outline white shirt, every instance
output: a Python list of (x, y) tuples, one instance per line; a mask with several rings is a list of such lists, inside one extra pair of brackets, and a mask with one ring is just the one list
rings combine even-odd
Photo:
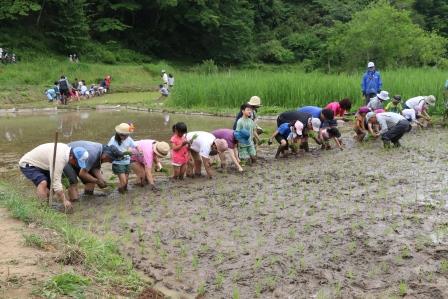
[(416, 121), (416, 113), (414, 109), (406, 109), (402, 110), (402, 115), (407, 119), (412, 122)]
[(173, 86), (174, 84), (174, 77), (168, 77), (168, 85)]
[(426, 107), (427, 106), (424, 100), (426, 98), (423, 96), (418, 96), (408, 99), (405, 103), (407, 107), (414, 109), (417, 113), (421, 113)]
[(166, 83), (168, 82), (168, 76), (165, 72), (162, 77), (163, 82)]
[(87, 87), (84, 85), (82, 85), (80, 89), (82, 95), (83, 93), (83, 95), (87, 93), (88, 93)]
[(209, 158), (210, 154), (211, 148), (216, 138), (214, 135), (208, 132), (200, 131), (196, 131), (194, 132), (189, 132), (186, 137), (188, 141), (192, 140), (194, 135), (198, 135), (197, 136), (192, 142), (190, 149), (194, 151), (199, 153), (201, 157), (208, 158)]
[(380, 135), (386, 132), (396, 125), (399, 121), (404, 120), (406, 119), (400, 114), (392, 112), (385, 112), (383, 113), (377, 113), (376, 116), (378, 122), (381, 127)]

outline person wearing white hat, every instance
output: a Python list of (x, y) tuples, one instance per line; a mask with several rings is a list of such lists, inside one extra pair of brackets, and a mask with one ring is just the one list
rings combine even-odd
[(377, 136), (381, 136), (385, 148), (389, 148), (391, 143), (396, 147), (400, 147), (401, 145), (399, 141), (405, 133), (409, 132), (412, 128), (410, 122), (404, 117), (400, 114), (392, 112), (388, 112), (380, 113), (369, 112), (366, 116), (367, 122), (371, 124), (379, 124), (380, 130)]
[(119, 182), (118, 192), (123, 193), (127, 191), (130, 168), (131, 158), (130, 153), (131, 149), (136, 147), (136, 144), (130, 135), (134, 130), (134, 125), (126, 123), (121, 123), (115, 127), (115, 135), (111, 137), (111, 138), (108, 144), (110, 146), (114, 145), (116, 147), (122, 152), (124, 153), (123, 159), (117, 160), (112, 161), (112, 170), (114, 174), (118, 176)]
[(380, 72), (376, 70), (375, 65), (373, 62), (369, 62), (367, 66), (367, 70), (364, 74), (361, 83), (362, 93), (365, 98), (365, 103), (368, 104), (371, 98), (377, 95), (381, 91), (382, 87), (382, 82)]
[(430, 105), (431, 106), (435, 106), (436, 100), (435, 96), (431, 95), (428, 96), (420, 96), (414, 97), (409, 99), (405, 102), (404, 109), (406, 109), (410, 108), (415, 110), (417, 119), (422, 118), (428, 122), (432, 121), (427, 111)]
[[(378, 94), (375, 97), (371, 98), (367, 106), (370, 110), (370, 111), (377, 112), (384, 112), (384, 102), (390, 99), (389, 94), (388, 92), (383, 90)], [(383, 111), (377, 111), (381, 109)]]
[(309, 130), (313, 130), (318, 133), (319, 127), (317, 124), (316, 117), (313, 123), (313, 118), (311, 114), (303, 112), (295, 111), (288, 111), (280, 114), (277, 118), (277, 128), (284, 123), (294, 123), (297, 121), (301, 122), (304, 126), (302, 130), (297, 130), (297, 134), (299, 135), (300, 141), (300, 149), (304, 149), (307, 153), (309, 150), (308, 139), (308, 135)]
[(166, 142), (159, 142), (155, 140), (149, 139), (135, 141), (136, 147), (131, 149), (131, 167), (134, 172), (138, 178), (138, 184), (142, 187), (149, 183), (151, 190), (158, 191), (157, 187), (155, 185), (154, 178), (152, 174), (153, 165), (155, 164), (156, 171), (160, 171), (162, 167), (160, 160), (162, 158), (167, 157), (170, 150), (170, 145)]
[(274, 137), (279, 144), (275, 157), (276, 159), (280, 157), (280, 154), (285, 157), (286, 155), (285, 151), (287, 151), (290, 146), (292, 151), (295, 152), (295, 148), (291, 146), (293, 144), (297, 143), (299, 139), (301, 139), (304, 127), (303, 123), (297, 120), (298, 121), (293, 121), (288, 123), (286, 122), (281, 124), (269, 139), (268, 144), (271, 145)]

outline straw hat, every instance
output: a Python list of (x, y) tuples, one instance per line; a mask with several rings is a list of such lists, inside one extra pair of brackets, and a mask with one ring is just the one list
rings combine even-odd
[(153, 148), (155, 154), (160, 157), (165, 157), (167, 156), (169, 151), (170, 151), (170, 147), (168, 143), (166, 142), (156, 142)]
[(115, 131), (119, 134), (128, 135), (131, 133), (131, 126), (129, 124), (125, 123), (122, 123), (115, 127)]
[(252, 96), (250, 99), (250, 100), (247, 104), (251, 105), (252, 106), (256, 106), (260, 107), (261, 105), (261, 101), (260, 97), (256, 96)]
[(435, 106), (436, 98), (432, 95), (427, 96), (424, 100), (425, 102), (426, 103), (431, 106)]

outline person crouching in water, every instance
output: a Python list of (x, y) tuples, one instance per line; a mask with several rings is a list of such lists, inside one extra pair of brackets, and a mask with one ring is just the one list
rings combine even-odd
[[(240, 164), (241, 161), (238, 157), (238, 144), (240, 143), (244, 145), (250, 145), (250, 134), (248, 130), (243, 129), (239, 131), (235, 131), (231, 129), (224, 128), (222, 129), (217, 129), (211, 132), (217, 139), (222, 139), (226, 141), (228, 148), (227, 152), (230, 156), (231, 160), (233, 161), (239, 172), (243, 172), (243, 169)], [(220, 154), (221, 166), (224, 169), (226, 165), (226, 161), (225, 152)]]
[(130, 152), (132, 148), (136, 147), (134, 140), (129, 136), (133, 131), (133, 126), (126, 123), (122, 123), (115, 127), (115, 135), (111, 137), (108, 145), (117, 147), (124, 155), (123, 159), (117, 160), (112, 161), (112, 170), (114, 174), (118, 176), (119, 181), (119, 185), (118, 189), (119, 193), (125, 193), (128, 188), (128, 181), (130, 170), (130, 165), (131, 161)]
[(236, 130), (237, 132), (243, 129), (247, 130), (250, 134), (250, 143), (247, 145), (239, 142), (238, 146), (239, 158), (242, 160), (250, 160), (251, 164), (256, 162), (256, 150), (254, 142), (254, 137), (257, 141), (259, 138), (256, 129), (255, 122), (251, 119), (252, 113), (252, 106), (246, 103), (241, 106), (242, 117), (237, 121)]
[(158, 191), (158, 189), (155, 185), (154, 179), (152, 173), (152, 167), (155, 162), (156, 170), (161, 170), (162, 166), (159, 159), (167, 156), (170, 150), (169, 144), (165, 142), (159, 142), (154, 140), (148, 139), (136, 141), (135, 143), (136, 147), (132, 148), (131, 165), (134, 172), (138, 178), (138, 184), (143, 188), (148, 182), (152, 191)]
[(182, 122), (178, 122), (172, 127), (173, 135), (170, 140), (172, 149), (171, 156), (171, 160), (173, 168), (173, 179), (178, 179), (182, 180), (186, 172), (188, 162), (189, 158), (189, 143), (186, 137), (187, 132), (187, 128), (186, 124)]
[(302, 138), (302, 134), (304, 126), (303, 123), (297, 120), (298, 121), (293, 121), (289, 123), (283, 123), (279, 125), (277, 129), (269, 139), (268, 144), (271, 145), (274, 137), (279, 144), (275, 157), (276, 159), (280, 157), (280, 153), (283, 157), (287, 157), (285, 151), (287, 151), (290, 146), (292, 151), (296, 153), (296, 149), (291, 145), (297, 143), (298, 140)]
[(331, 146), (329, 142), (332, 138), (333, 139), (340, 150), (343, 150), (343, 145), (341, 141), (340, 140), (341, 134), (339, 130), (335, 127), (325, 127), (320, 129), (319, 134), (317, 138), (318, 143), (322, 145), (322, 149), (330, 150)]
[(380, 130), (377, 136), (381, 136), (385, 148), (390, 148), (391, 143), (396, 147), (400, 147), (401, 145), (399, 141), (405, 133), (409, 132), (412, 128), (410, 122), (406, 118), (399, 114), (391, 112), (377, 113), (373, 112), (369, 112), (366, 116), (368, 123), (375, 124), (379, 124)]

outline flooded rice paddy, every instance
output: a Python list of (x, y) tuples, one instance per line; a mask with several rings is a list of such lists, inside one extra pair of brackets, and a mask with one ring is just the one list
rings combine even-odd
[[(344, 128), (343, 140), (348, 147), (343, 151), (322, 151), (314, 144), (311, 152), (274, 160), (275, 146), (262, 145), (259, 152), (259, 163), (255, 166), (246, 166), (244, 174), (238, 174), (232, 166), (225, 170), (214, 168), (218, 173), (214, 179), (187, 179), (182, 182), (171, 182), (166, 174), (157, 175), (156, 182), (162, 191), (156, 193), (133, 185), (129, 194), (120, 195), (110, 187), (102, 196), (86, 197), (75, 205), (75, 214), (68, 216), (73, 223), (97, 234), (116, 238), (124, 255), (130, 256), (136, 268), (157, 281), (157, 287), (185, 297), (194, 297), (200, 294), (207, 298), (376, 298), (406, 295), (410, 298), (448, 298), (448, 270), (448, 130), (440, 128), (413, 131), (402, 139), (402, 149), (384, 150), (379, 141), (358, 145), (353, 142), (350, 128)], [(169, 139), (173, 122), (185, 121), (191, 130), (209, 130), (232, 125), (233, 119), (176, 115), (151, 114), (128, 112), (76, 112), (51, 115), (36, 115), (0, 118), (2, 141), (0, 145), (2, 178), (18, 182), (20, 186), (31, 187), (19, 174), (16, 162), (22, 154), (40, 143), (51, 142), (56, 127), (62, 132), (61, 142), (83, 139), (108, 142), (116, 123), (132, 120), (136, 126), (135, 138)], [(110, 165), (105, 164), (104, 171), (110, 175)], [(262, 124), (272, 128), (272, 123)]]

